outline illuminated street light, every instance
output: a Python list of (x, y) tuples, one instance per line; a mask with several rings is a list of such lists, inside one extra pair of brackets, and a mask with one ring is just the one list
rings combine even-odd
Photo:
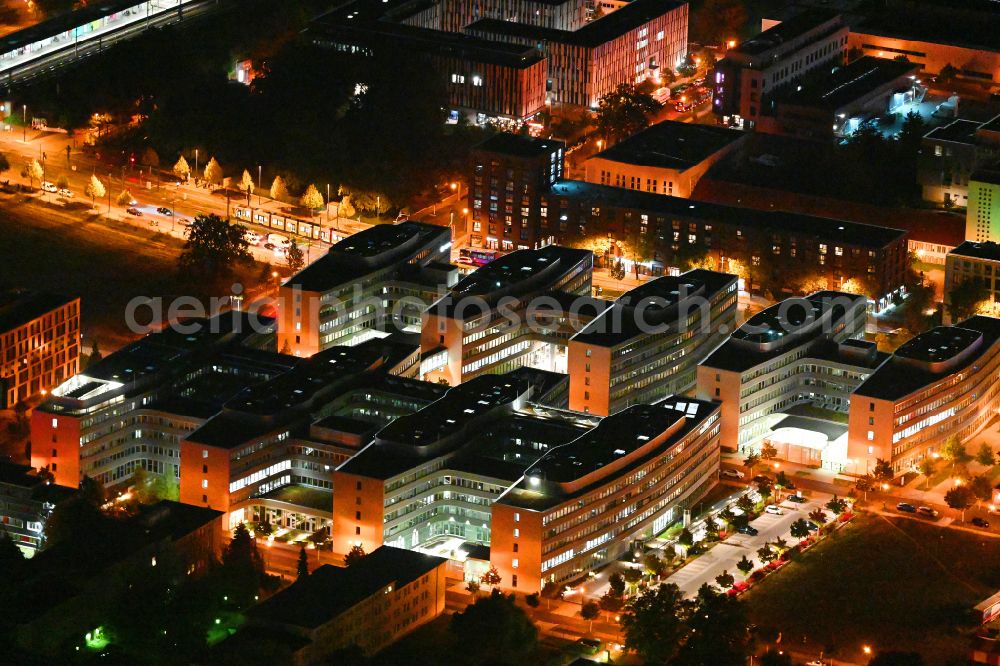
[(870, 655), (872, 652), (872, 648), (868, 645), (863, 645), (862, 649), (865, 655)]

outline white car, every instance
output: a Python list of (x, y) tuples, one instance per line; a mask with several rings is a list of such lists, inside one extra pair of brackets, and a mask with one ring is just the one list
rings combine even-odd
[(255, 232), (249, 230), (244, 233), (244, 237), (248, 244), (253, 245), (258, 245), (261, 240), (261, 236)]
[(48, 181), (43, 181), (41, 187), (44, 191), (52, 193), (57, 193), (58, 189), (55, 184)]
[(734, 479), (743, 479), (745, 475), (744, 473), (738, 470), (734, 469), (726, 469), (721, 472), (721, 476), (725, 478)]
[(766, 513), (776, 515), (783, 515), (782, 509), (776, 505), (772, 504), (766, 506), (764, 510)]
[(66, 188), (62, 188), (58, 190), (58, 194), (63, 197), (67, 198), (71, 198), (75, 195), (73, 195), (72, 191)]

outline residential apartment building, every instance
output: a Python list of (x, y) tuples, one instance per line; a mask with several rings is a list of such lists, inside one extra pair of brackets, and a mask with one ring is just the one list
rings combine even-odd
[(982, 314), (1000, 314), (1000, 244), (990, 241), (984, 242), (966, 241), (950, 252), (946, 257), (944, 292), (944, 323), (950, 322), (951, 293), (955, 287), (971, 281), (983, 287), (987, 297), (985, 302), (980, 306)]
[(490, 559), (500, 574), (503, 586), (524, 593), (539, 592), (546, 582), (566, 583), (613, 561), (629, 550), (636, 539), (649, 539), (683, 517), (716, 483), (720, 460), (718, 403), (671, 396), (653, 405), (634, 405), (602, 420), (598, 425), (572, 441), (549, 450), (497, 499), (492, 508)]
[(45, 525), (49, 517), (58, 505), (72, 497), (75, 492), (73, 488), (62, 486), (49, 482), (30, 467), (6, 462), (0, 462), (0, 529), (5, 530), (10, 538), (29, 557), (45, 545)]
[(524, 366), (559, 372), (566, 370), (566, 347), (570, 336), (605, 308), (607, 303), (590, 297), (594, 254), (588, 251), (551, 245), (535, 250), (518, 250), (497, 259), (471, 273), (425, 311), (421, 331), (421, 377), (429, 381), (442, 381), (454, 386), (480, 374), (505, 372)]
[(814, 293), (808, 297), (784, 300), (754, 315), (698, 366), (697, 396), (701, 399), (721, 401), (721, 446), (745, 454), (759, 449), (765, 441), (776, 447), (782, 460), (840, 471), (845, 466), (847, 450), (847, 417), (852, 392), (888, 358), (886, 354), (877, 352), (875, 344), (863, 340), (867, 316), (867, 298), (853, 294), (831, 291)]
[(252, 319), (250, 314), (230, 312), (208, 320), (190, 320), (178, 328), (152, 333), (65, 380), (33, 411), (31, 418), (31, 465), (35, 468), (47, 467), (58, 484), (75, 488), (84, 474), (111, 488), (128, 486), (137, 466), (175, 483), (179, 475), (179, 441), (221, 408), (221, 404), (247, 387), (288, 370), (297, 359), (266, 350), (274, 346), (273, 321)]
[(1000, 404), (1000, 384), (996, 381), (1000, 366), (1000, 319), (977, 315), (951, 326), (941, 326), (921, 334), (900, 346), (889, 360), (880, 366), (852, 395), (849, 416), (847, 472), (860, 475), (871, 471), (879, 458), (889, 461), (896, 475), (915, 469), (923, 459), (939, 451), (946, 440), (954, 435), (964, 442), (982, 430), (995, 416)]
[(449, 389), (441, 398), (408, 416), (401, 416), (378, 432), (369, 444), (333, 472), (333, 552), (346, 553), (353, 545), (361, 545), (367, 553), (384, 544), (450, 556), (465, 544), (490, 544), (490, 510), (494, 501), (524, 474), (525, 469), (549, 449), (571, 441), (596, 424), (594, 417), (547, 408), (536, 411), (535, 405), (565, 379), (560, 375), (523, 369), (504, 375), (481, 375)]
[(569, 409), (605, 416), (616, 413), (631, 405), (652, 403), (673, 394), (682, 394), (694, 388), (698, 364), (721, 343), (736, 326), (738, 276), (698, 268), (677, 276), (659, 277), (627, 292), (569, 340)]
[(293, 645), (293, 663), (305, 665), (326, 663), (340, 649), (356, 646), (366, 655), (371, 655), (442, 614), (445, 609), (447, 559), (383, 545), (349, 568), (324, 565), (251, 609), (247, 615), (247, 627), (240, 633), (250, 638), (262, 631), (286, 644)]
[(470, 158), (471, 164), (468, 198), (470, 242), (472, 246), (505, 251), (534, 248), (551, 243), (551, 238), (537, 237), (535, 233), (539, 227), (540, 193), (548, 190), (550, 185), (563, 177), (565, 143), (559, 141), (538, 139), (506, 133), (498, 133), (472, 150)]
[(922, 152), (918, 175), (922, 188), (924, 200), (962, 207), (968, 207), (970, 183), (973, 174), (982, 167), (987, 167), (1000, 157), (1000, 115), (985, 123), (962, 119), (957, 119), (946, 125), (933, 128), (927, 133), (922, 142)]
[(981, 242), (1000, 242), (1000, 164), (987, 168), (983, 168), (976, 171), (969, 177), (969, 199), (966, 215), (966, 240)]
[(9, 290), (0, 294), (0, 383), (2, 387), (2, 407), (11, 408), (17, 403), (50, 390), (76, 373), (79, 367), (80, 331), (80, 298), (27, 290)]
[(415, 332), (419, 330), (423, 308), (437, 298), (439, 290), (454, 286), (458, 277), (457, 269), (450, 264), (451, 234), (450, 228), (415, 222), (404, 222), (392, 225), (376, 225), (343, 240), (332, 246), (325, 255), (288, 279), (279, 290), (278, 350), (297, 356), (308, 356), (335, 346), (356, 345), (372, 338), (384, 337), (395, 331)]
[(841, 64), (847, 59), (848, 27), (836, 12), (820, 9), (808, 9), (727, 51), (725, 57), (717, 62), (713, 76), (713, 112), (726, 123), (748, 128), (755, 126), (761, 117), (771, 112), (771, 92), (799, 79), (817, 67)]
[(656, 193), (688, 199), (702, 176), (721, 159), (745, 145), (748, 134), (721, 127), (667, 120), (659, 123), (587, 159), (584, 164), (587, 182)]

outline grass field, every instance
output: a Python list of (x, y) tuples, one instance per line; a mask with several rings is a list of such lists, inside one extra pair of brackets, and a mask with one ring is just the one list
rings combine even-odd
[(861, 647), (867, 643), (877, 650), (916, 650), (923, 654), (928, 664), (964, 663), (973, 606), (1000, 588), (1000, 539), (985, 538), (957, 530), (941, 528), (913, 520), (860, 515), (852, 525), (822, 543), (753, 590), (746, 598), (755, 623), (780, 629), (787, 644), (818, 653), (821, 649), (847, 660), (863, 663)]

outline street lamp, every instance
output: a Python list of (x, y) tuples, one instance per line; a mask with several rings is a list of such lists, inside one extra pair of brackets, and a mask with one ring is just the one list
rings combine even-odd
[(195, 152), (195, 160), (196, 164), (195, 169), (195, 177), (197, 180), (198, 176), (198, 167), (199, 155), (199, 151), (196, 147)]
[(258, 182), (257, 186), (258, 192), (258, 205), (261, 205), (261, 195), (262, 173), (262, 165), (258, 165)]
[(862, 648), (863, 653), (866, 655), (871, 655), (872, 651), (872, 647), (868, 645), (864, 645)]
[(23, 104), (22, 107), (22, 142), (26, 144), (26, 104)]

